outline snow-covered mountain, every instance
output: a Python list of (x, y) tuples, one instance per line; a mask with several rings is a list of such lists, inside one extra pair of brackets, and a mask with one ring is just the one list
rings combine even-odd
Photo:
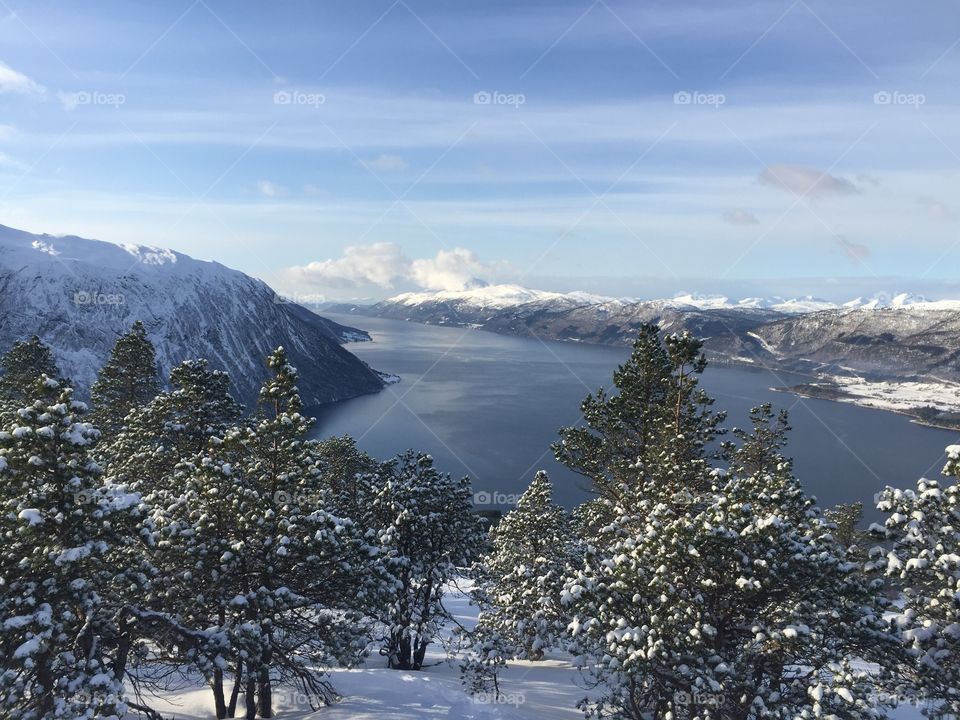
[(688, 294), (661, 300), (615, 299), (583, 293), (553, 293), (508, 285), (438, 293), (406, 293), (369, 306), (335, 306), (334, 310), (434, 324), (476, 327), (505, 334), (600, 344), (623, 345), (631, 343), (641, 322), (657, 323), (667, 332), (688, 330), (706, 340), (706, 349), (716, 358), (796, 370), (859, 373), (879, 379), (899, 379), (933, 375), (960, 381), (960, 300), (929, 301), (907, 293), (859, 298), (843, 304), (810, 297), (730, 299), (722, 296)]
[(264, 358), (277, 345), (284, 345), (301, 374), (300, 389), (306, 404), (319, 404), (377, 391), (384, 386), (378, 374), (340, 345), (347, 340), (369, 337), (361, 331), (331, 322), (296, 304), (283, 302), (265, 283), (214, 262), (204, 262), (170, 250), (132, 244), (121, 245), (69, 236), (36, 235), (0, 225), (0, 352), (5, 352), (16, 341), (37, 334), (52, 347), (62, 372), (74, 381), (81, 393), (88, 389), (118, 336), (138, 320), (143, 320), (156, 347), (163, 377), (177, 363), (190, 358), (207, 358), (213, 366), (229, 371), (237, 398), (251, 406), (267, 373)]

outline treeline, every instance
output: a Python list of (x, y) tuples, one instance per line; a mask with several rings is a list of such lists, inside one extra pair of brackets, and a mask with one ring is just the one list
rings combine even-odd
[(337, 699), (322, 670), (358, 663), (375, 641), (391, 667), (417, 670), (446, 613), (440, 601), (447, 581), (470, 561), (483, 540), (483, 526), (472, 510), (470, 485), (435, 470), (430, 456), (409, 452), (382, 463), (359, 451), (350, 438), (306, 439), (312, 421), (302, 415), (294, 371), (280, 347), (267, 360), (270, 372), (254, 411), (246, 416), (229, 394), (229, 378), (200, 360), (184, 362), (170, 373), (169, 390), (161, 392), (154, 350), (139, 322), (118, 343), (91, 391), (93, 410), (75, 399), (68, 380), (60, 378), (51, 353), (36, 337), (18, 344), (0, 360), (0, 642), (0, 716), (27, 720), (121, 718), (133, 712), (158, 719), (150, 698), (201, 679), (211, 686), (217, 717), (272, 717), (275, 687), (293, 688), (315, 708)]
[(177, 366), (162, 391), (152, 347), (140, 323), (119, 340), (91, 393), (93, 410), (78, 401), (39, 339), (19, 343), (0, 360), (0, 715), (31, 720), (158, 716), (150, 698), (199, 679), (211, 687), (217, 717), (272, 717), (277, 688), (294, 688), (317, 708), (338, 698), (323, 670), (358, 663), (375, 647), (390, 668), (421, 670), (427, 647), (452, 620), (441, 602), (450, 580), (467, 573), (481, 611), (476, 627), (458, 629), (459, 659), (466, 689), (499, 698), (499, 673), (511, 659), (538, 660), (553, 652), (570, 653), (590, 685), (580, 706), (588, 716), (637, 719), (881, 718), (897, 705), (921, 700), (934, 717), (960, 713), (960, 459), (960, 446), (948, 448), (947, 485), (923, 479), (914, 490), (884, 490), (877, 505), (888, 520), (865, 534), (857, 505), (824, 511), (803, 490), (784, 451), (788, 417), (766, 405), (753, 410), (751, 428), (726, 431), (724, 415), (697, 384), (706, 364), (699, 340), (643, 326), (628, 361), (614, 373), (615, 393), (599, 392), (583, 401), (583, 425), (562, 429), (552, 451), (560, 462), (589, 480), (595, 497), (569, 512), (553, 503), (550, 479), (541, 471), (513, 509), (489, 533), (472, 507), (470, 483), (439, 472), (429, 456), (408, 452), (382, 463), (361, 452), (350, 438), (308, 439), (311, 420), (302, 414), (294, 370), (280, 347), (267, 360), (271, 374), (248, 415), (230, 398), (228, 377), (197, 359)]

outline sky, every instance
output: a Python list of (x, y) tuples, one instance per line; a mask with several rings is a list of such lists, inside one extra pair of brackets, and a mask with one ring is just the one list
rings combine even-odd
[(485, 282), (655, 298), (685, 292), (839, 296), (899, 291), (958, 296), (960, 132), (957, 79), (960, 68), (960, 5), (938, 0), (922, 3), (797, 0), (626, 2), (620, 0), (447, 2), (408, 0), (258, 3), (193, 0), (64, 3), (0, 0), (0, 223), (27, 230), (167, 247), (258, 275), (286, 295), (333, 299), (375, 299), (410, 290), (455, 290)]

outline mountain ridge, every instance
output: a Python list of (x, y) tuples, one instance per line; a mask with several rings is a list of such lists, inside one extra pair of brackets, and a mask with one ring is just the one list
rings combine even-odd
[(249, 407), (255, 403), (260, 383), (268, 376), (264, 357), (279, 344), (285, 347), (301, 375), (301, 394), (306, 405), (318, 405), (380, 390), (384, 386), (380, 375), (340, 345), (351, 340), (370, 338), (364, 332), (335, 323), (293, 303), (286, 302), (263, 282), (216, 262), (199, 260), (175, 251), (138, 244), (121, 245), (73, 236), (38, 235), (0, 225), (0, 307), (5, 308), (0, 324), (0, 351), (5, 352), (14, 342), (36, 334), (51, 346), (62, 372), (74, 381), (81, 396), (88, 390), (116, 340), (136, 320), (143, 321), (156, 348), (162, 379), (177, 363), (190, 358), (207, 358), (213, 367), (229, 371), (235, 396)]

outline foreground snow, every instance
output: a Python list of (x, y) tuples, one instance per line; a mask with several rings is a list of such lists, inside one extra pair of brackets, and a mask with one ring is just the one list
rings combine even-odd
[[(472, 697), (462, 689), (458, 666), (447, 659), (442, 645), (434, 644), (428, 651), (426, 668), (419, 672), (403, 672), (386, 668), (386, 660), (375, 653), (369, 657), (365, 667), (352, 670), (341, 669), (331, 672), (330, 680), (342, 697), (341, 703), (313, 712), (304, 698), (288, 688), (275, 687), (276, 717), (281, 720), (299, 720), (307, 717), (317, 720), (407, 720), (438, 718), (462, 718), (466, 720), (523, 720), (531, 718), (569, 719), (584, 718), (575, 705), (586, 694), (580, 673), (572, 667), (569, 657), (557, 656), (537, 662), (515, 662), (502, 674), (500, 699), (484, 696)], [(148, 700), (163, 716), (180, 720), (204, 720), (215, 717), (211, 691), (200, 684)], [(470, 627), (476, 622), (476, 608), (471, 606), (465, 594), (465, 588), (452, 588), (445, 604), (461, 624)]]
[[(283, 720), (427, 720), (435, 718), (456, 718), (466, 720), (528, 720), (534, 718), (552, 720), (582, 719), (583, 715), (575, 706), (587, 694), (581, 673), (572, 667), (569, 656), (555, 654), (540, 662), (512, 662), (502, 675), (499, 701), (491, 697), (472, 697), (461, 688), (458, 666), (446, 658), (442, 645), (431, 645), (425, 669), (420, 672), (403, 672), (386, 668), (384, 659), (373, 653), (363, 668), (334, 670), (329, 678), (342, 697), (340, 702), (317, 711), (312, 711), (304, 698), (284, 687), (275, 687), (276, 719)], [(164, 717), (179, 720), (208, 720), (215, 717), (211, 693), (207, 687), (199, 684), (149, 701)], [(470, 627), (476, 622), (476, 608), (470, 605), (465, 595), (465, 587), (452, 587), (445, 603), (460, 624)], [(919, 720), (924, 717), (919, 707), (906, 705), (890, 713), (891, 720)]]

